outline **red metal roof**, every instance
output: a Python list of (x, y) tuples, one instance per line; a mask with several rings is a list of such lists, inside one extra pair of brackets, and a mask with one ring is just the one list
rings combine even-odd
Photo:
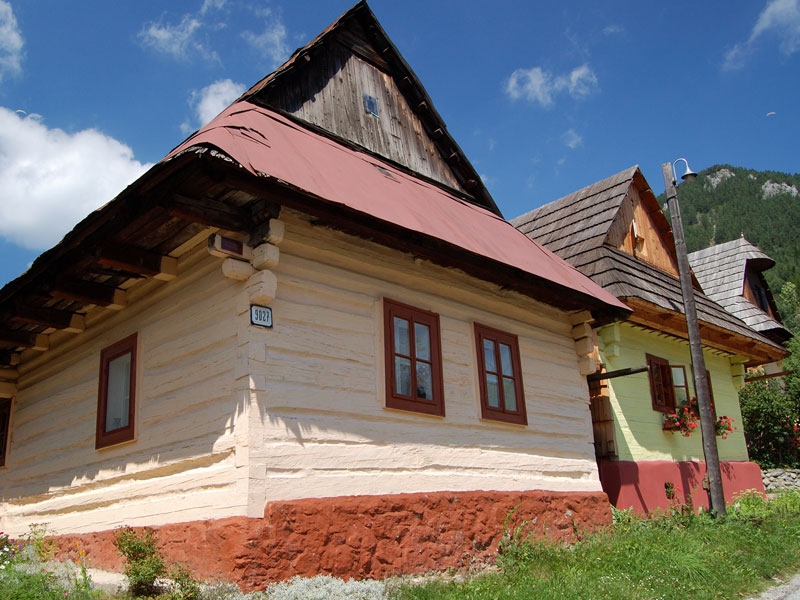
[(350, 148), (311, 130), (300, 126), (280, 114), (244, 101), (239, 100), (173, 151), (165, 161), (193, 146), (211, 145), (225, 153), (256, 176), (268, 175), (327, 202), (339, 204), (411, 231), (438, 239), (470, 252), (513, 267), (593, 297), (604, 303), (627, 312), (629, 308), (566, 262), (527, 237), (505, 220), (432, 184), (414, 177), (373, 156)]

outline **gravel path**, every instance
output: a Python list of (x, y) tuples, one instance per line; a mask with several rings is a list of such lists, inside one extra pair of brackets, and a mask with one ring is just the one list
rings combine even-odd
[(767, 590), (761, 595), (750, 600), (800, 600), (800, 574), (797, 574), (788, 581), (786, 583), (780, 584)]

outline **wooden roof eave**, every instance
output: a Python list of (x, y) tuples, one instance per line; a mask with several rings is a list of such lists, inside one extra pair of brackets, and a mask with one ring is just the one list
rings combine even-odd
[(316, 223), (428, 260), (441, 266), (455, 268), (480, 279), (497, 284), (502, 288), (516, 291), (533, 299), (558, 308), (571, 311), (590, 310), (597, 323), (602, 324), (628, 318), (629, 312), (609, 305), (589, 295), (516, 268), (470, 252), (444, 241), (421, 233), (415, 232), (341, 205), (332, 203), (291, 185), (287, 182), (264, 176), (256, 178), (245, 171), (230, 168), (228, 185), (270, 202), (284, 206), (313, 217)]
[[(704, 321), (700, 321), (701, 342), (711, 348), (732, 354), (748, 357), (748, 365), (764, 364), (782, 359), (788, 356), (788, 352), (779, 346), (735, 333)], [(686, 321), (682, 313), (671, 311), (634, 297), (628, 297), (623, 299), (634, 311), (628, 321), (655, 331), (674, 336), (684, 340), (688, 340)]]
[[(26, 349), (47, 350), (48, 344), (43, 342), (49, 333), (59, 330), (71, 333), (81, 333), (85, 327), (85, 314), (93, 307), (104, 307), (118, 310), (126, 306), (126, 291), (132, 282), (154, 278), (168, 281), (177, 275), (177, 259), (155, 250), (121, 242), (116, 238), (123, 231), (141, 226), (142, 219), (149, 221), (153, 210), (165, 213), (175, 188), (188, 177), (191, 163), (188, 158), (167, 164), (158, 164), (107, 204), (91, 213), (80, 222), (56, 245), (39, 256), (27, 271), (0, 289), (0, 366), (19, 363), (20, 352)], [(169, 176), (171, 186), (155, 188)], [(182, 228), (190, 227), (191, 223), (185, 222)]]

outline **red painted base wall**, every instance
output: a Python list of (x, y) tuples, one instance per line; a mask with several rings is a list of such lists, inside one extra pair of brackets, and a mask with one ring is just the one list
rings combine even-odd
[[(295, 575), (310, 576), (325, 573), (344, 578), (381, 578), (391, 575), (468, 567), (493, 558), (505, 527), (526, 526), (526, 530), (555, 539), (571, 540), (612, 522), (610, 506), (606, 493), (506, 492), (483, 492), (477, 491), (326, 498), (267, 503), (264, 519), (240, 517), (166, 525), (154, 528), (167, 561), (185, 563), (200, 579), (237, 582), (245, 590), (263, 589), (269, 582), (283, 580)], [(60, 536), (58, 542), (61, 557), (74, 559), (84, 550), (88, 566), (122, 571), (122, 563), (113, 546), (114, 530), (87, 534)]]
[[(615, 507), (623, 509), (632, 507), (636, 513), (644, 514), (657, 509), (667, 509), (673, 502), (690, 503), (696, 507), (703, 506), (708, 509), (709, 504), (707, 491), (703, 487), (703, 480), (706, 475), (705, 462), (642, 461), (638, 462), (616, 461), (601, 461), (599, 463), (600, 477), (604, 490)], [(721, 462), (721, 471), (723, 487), (726, 503), (731, 503), (736, 495), (744, 491), (753, 489), (763, 494), (765, 491), (759, 466), (751, 462)], [(664, 486), (668, 482), (673, 483), (676, 489), (675, 498), (671, 501), (667, 497)]]

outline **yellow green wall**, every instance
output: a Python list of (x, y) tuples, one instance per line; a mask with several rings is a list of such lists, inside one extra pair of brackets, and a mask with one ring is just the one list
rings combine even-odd
[[(677, 433), (662, 431), (662, 413), (652, 410), (648, 373), (641, 373), (608, 380), (610, 400), (614, 415), (615, 442), (619, 460), (634, 461), (673, 460), (703, 460), (702, 442), (699, 428), (688, 438)], [(694, 395), (690, 366), (690, 350), (688, 342), (627, 323), (617, 323), (598, 329), (601, 359), (608, 371), (646, 366), (646, 354), (652, 354), (668, 360), (671, 365), (684, 365), (689, 380), (690, 394)], [(717, 415), (731, 416), (737, 429), (725, 439), (717, 438), (720, 461), (744, 461), (748, 460), (736, 385), (737, 379), (732, 376), (732, 362), (736, 362), (736, 357), (723, 353), (706, 349), (704, 353), (706, 368), (709, 372)]]

